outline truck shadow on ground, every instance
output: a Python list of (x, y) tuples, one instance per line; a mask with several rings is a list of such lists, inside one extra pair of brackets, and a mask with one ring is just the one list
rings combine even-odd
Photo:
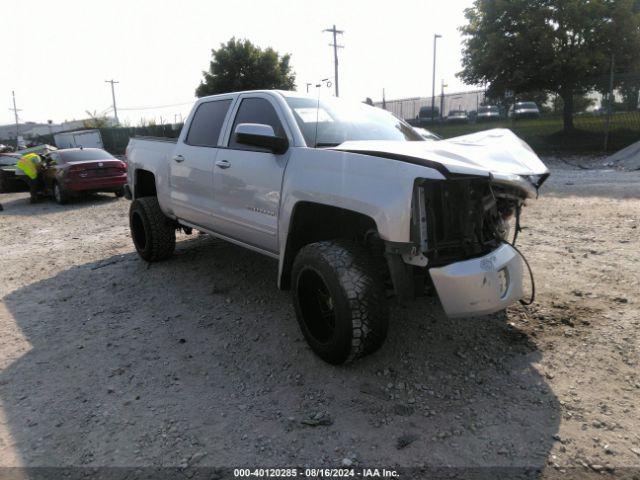
[(457, 470), (472, 467), (523, 467), (543, 470), (561, 418), (559, 401), (533, 365), (542, 356), (528, 337), (498, 315), (475, 320), (446, 320), (433, 300), (423, 300), (407, 308), (392, 307), (389, 339), (380, 352), (345, 368), (325, 364), (311, 353), (298, 330), (289, 294), (275, 289), (276, 266), (275, 261), (205, 236), (181, 242), (173, 259), (149, 266), (130, 253), (78, 266), (10, 293), (3, 299), (11, 320), (17, 323), (31, 348), (16, 353), (0, 374), (0, 398), (10, 437), (4, 448), (17, 451), (25, 466), (249, 466), (338, 465), (346, 457), (363, 466), (447, 466)]

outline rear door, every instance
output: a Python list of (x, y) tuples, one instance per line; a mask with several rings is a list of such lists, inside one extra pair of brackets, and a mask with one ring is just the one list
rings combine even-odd
[(192, 114), (188, 123), (186, 135), (182, 136), (175, 149), (174, 156), (169, 159), (169, 178), (171, 203), (176, 216), (190, 223), (213, 229), (217, 226), (213, 215), (213, 186), (214, 165), (218, 152), (218, 146), (223, 126), (233, 101), (233, 96), (218, 98), (200, 103)]
[(233, 132), (239, 123), (253, 123), (270, 125), (278, 136), (288, 137), (289, 145), (293, 144), (292, 137), (278, 103), (268, 94), (242, 94), (236, 103), (233, 114), (233, 123), (226, 133), (226, 148), (220, 150), (215, 163), (214, 182), (215, 212), (219, 233), (275, 254), (278, 252), (277, 230), (281, 185), (285, 166), (290, 154), (290, 150), (281, 155), (277, 155), (265, 150), (237, 143)]

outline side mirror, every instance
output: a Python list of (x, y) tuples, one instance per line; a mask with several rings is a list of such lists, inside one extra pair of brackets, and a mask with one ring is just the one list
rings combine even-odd
[(287, 138), (277, 137), (271, 125), (248, 123), (237, 124), (234, 134), (237, 143), (268, 149), (274, 153), (279, 154), (285, 153), (289, 146)]

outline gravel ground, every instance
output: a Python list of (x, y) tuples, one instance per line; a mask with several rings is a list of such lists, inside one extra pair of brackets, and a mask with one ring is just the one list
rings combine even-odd
[(536, 274), (537, 300), (531, 307), (513, 307), (503, 314), (474, 319), (446, 320), (436, 300), (427, 297), (408, 307), (392, 307), (389, 338), (380, 352), (349, 367), (329, 366), (312, 355), (298, 328), (288, 293), (276, 290), (276, 262), (207, 236), (180, 236), (175, 258), (149, 267), (134, 253), (128, 230), (128, 201), (101, 194), (62, 207), (48, 201), (31, 206), (25, 193), (1, 195), (0, 226), (0, 466), (274, 466), (451, 466), (456, 467), (515, 466), (537, 468), (544, 479), (563, 472), (601, 472), (606, 476), (640, 468), (639, 283), (640, 173), (602, 169), (599, 159), (580, 160), (588, 169), (576, 167), (561, 159), (547, 159), (553, 172), (539, 199), (525, 209), (519, 243)]

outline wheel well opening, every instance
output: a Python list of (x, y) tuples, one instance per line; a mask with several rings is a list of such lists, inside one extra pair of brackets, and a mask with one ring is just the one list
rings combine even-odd
[(297, 252), (303, 247), (308, 244), (320, 241), (336, 239), (350, 239), (367, 244), (369, 234), (374, 232), (377, 236), (377, 227), (374, 220), (367, 215), (337, 207), (306, 202), (300, 202), (295, 206), (292, 216), (288, 234), (280, 288), (289, 290), (291, 282), (290, 273)]
[(149, 171), (143, 170), (137, 170), (135, 180), (135, 188), (134, 192), (136, 198), (153, 196), (157, 196), (156, 184), (155, 179), (155, 175)]

